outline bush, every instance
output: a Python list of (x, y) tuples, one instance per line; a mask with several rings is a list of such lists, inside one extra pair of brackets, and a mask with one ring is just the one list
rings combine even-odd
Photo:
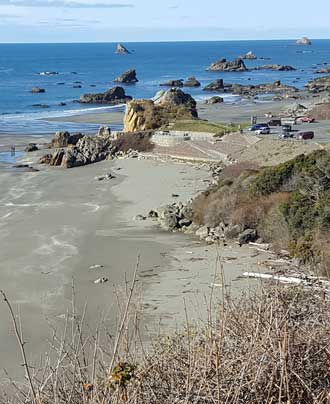
[(132, 133), (125, 133), (113, 142), (113, 146), (115, 147), (117, 151), (127, 152), (129, 150), (135, 150), (139, 152), (144, 152), (151, 151), (154, 146), (150, 140), (153, 133), (139, 132)]

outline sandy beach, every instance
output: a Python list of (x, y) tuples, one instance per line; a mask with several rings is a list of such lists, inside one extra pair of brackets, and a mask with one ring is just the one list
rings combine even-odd
[[(137, 221), (133, 219), (136, 215), (173, 201), (172, 193), (176, 193), (183, 202), (205, 188), (204, 179), (210, 176), (206, 170), (197, 166), (163, 161), (125, 159), (104, 162), (69, 170), (58, 168), (41, 167), (39, 172), (20, 172), (13, 169), (0, 171), (1, 192), (0, 207), (0, 252), (2, 259), (0, 282), (14, 305), (20, 313), (30, 359), (34, 362), (47, 350), (47, 338), (50, 334), (49, 324), (60, 327), (71, 304), (73, 279), (75, 286), (76, 301), (79, 311), (87, 304), (86, 322), (93, 328), (103, 316), (110, 329), (114, 330), (117, 319), (117, 304), (115, 290), (123, 287), (125, 276), (129, 279), (134, 271), (137, 255), (142, 256), (138, 278), (143, 297), (144, 322), (155, 331), (160, 322), (167, 329), (175, 329), (184, 319), (183, 299), (191, 301), (191, 316), (205, 314), (204, 298), (214, 281), (219, 288), (219, 279), (214, 280), (216, 258), (219, 253), (223, 258), (227, 285), (233, 284), (238, 291), (249, 284), (246, 280), (233, 282), (242, 271), (260, 261), (260, 257), (253, 249), (232, 247), (218, 251), (216, 246), (207, 246), (195, 238), (186, 235), (161, 232), (154, 221)], [(7, 347), (0, 352), (2, 365), (12, 374), (17, 375), (20, 361), (6, 306), (0, 305), (1, 324), (0, 329), (1, 346)], [(21, 162), (27, 164), (34, 163), (40, 152), (25, 155)], [(109, 172), (113, 173), (116, 178), (108, 181), (97, 181), (95, 177)], [(101, 276), (110, 280), (104, 284), (92, 283)], [(89, 269), (92, 265), (101, 265), (103, 268)]]

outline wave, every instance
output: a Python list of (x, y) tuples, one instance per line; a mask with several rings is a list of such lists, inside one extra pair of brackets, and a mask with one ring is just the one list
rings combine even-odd
[(31, 112), (23, 113), (24, 112), (12, 113), (5, 113), (0, 116), (0, 121), (23, 120), (34, 120), (52, 118), (65, 117), (83, 114), (102, 112), (113, 111), (117, 110), (118, 112), (122, 112), (125, 108), (125, 104), (121, 104), (112, 106), (108, 105), (106, 106), (89, 107), (73, 109), (65, 110), (60, 110)]

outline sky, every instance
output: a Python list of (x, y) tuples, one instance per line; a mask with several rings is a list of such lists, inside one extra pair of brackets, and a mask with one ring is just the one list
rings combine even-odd
[(103, 0), (0, 0), (0, 43), (31, 42), (112, 42), (173, 41), (260, 39), (291, 39), (306, 36), (313, 38), (330, 38), (330, 0), (315, 0), (305, 6), (301, 0), (278, 0), (274, 1), (260, 0)]

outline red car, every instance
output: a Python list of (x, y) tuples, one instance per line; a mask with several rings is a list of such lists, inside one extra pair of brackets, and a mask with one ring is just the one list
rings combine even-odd
[(299, 121), (303, 123), (313, 123), (315, 120), (315, 118), (311, 117), (306, 116), (298, 118)]

